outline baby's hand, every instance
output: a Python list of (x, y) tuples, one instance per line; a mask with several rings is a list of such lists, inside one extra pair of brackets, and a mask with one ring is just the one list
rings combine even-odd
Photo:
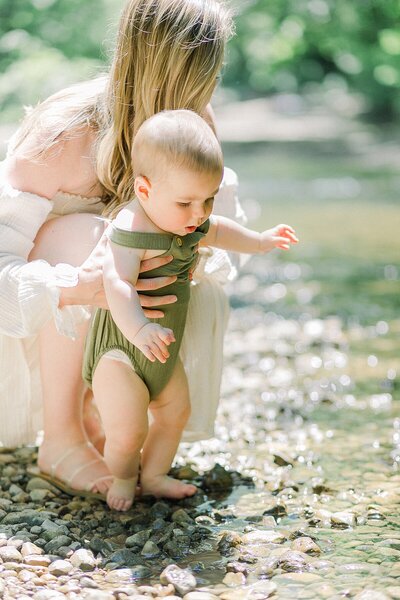
[(156, 323), (148, 323), (141, 328), (132, 341), (137, 348), (152, 362), (158, 360), (162, 363), (165, 363), (169, 356), (169, 353), (167, 348), (175, 339), (172, 329), (162, 327), (162, 326)]
[(285, 224), (280, 224), (272, 228), (261, 233), (260, 248), (260, 252), (268, 252), (275, 248), (287, 250), (289, 249), (291, 243), (298, 243), (298, 238), (296, 237), (294, 229), (290, 226)]

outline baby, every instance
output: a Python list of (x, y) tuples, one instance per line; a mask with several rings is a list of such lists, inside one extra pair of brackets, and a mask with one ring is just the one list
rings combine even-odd
[[(223, 171), (223, 159), (220, 146), (212, 130), (200, 116), (186, 109), (158, 113), (143, 123), (135, 137), (132, 150), (135, 198), (122, 208), (108, 229), (109, 242), (104, 267), (104, 284), (109, 310), (96, 310), (86, 345), (83, 372), (84, 379), (92, 387), (102, 420), (106, 438), (104, 457), (114, 479), (107, 495), (107, 503), (113, 509), (127, 511), (133, 502), (140, 466), (140, 484), (142, 493), (158, 497), (181, 498), (192, 495), (197, 491), (196, 487), (168, 476), (190, 409), (187, 381), (179, 356), (179, 351), (187, 313), (192, 275), (196, 265), (199, 246), (212, 246), (242, 253), (265, 253), (275, 248), (289, 249), (290, 244), (298, 241), (292, 228), (287, 225), (279, 225), (261, 233), (249, 230), (224, 217), (211, 216), (214, 196), (218, 191)], [(150, 277), (174, 274), (176, 281), (160, 293), (177, 295), (177, 302), (163, 307), (164, 317), (156, 321), (149, 321), (143, 313), (135, 287), (141, 261), (162, 254), (174, 257), (169, 264), (142, 275)], [(150, 426), (148, 422), (148, 408), (152, 417)]]

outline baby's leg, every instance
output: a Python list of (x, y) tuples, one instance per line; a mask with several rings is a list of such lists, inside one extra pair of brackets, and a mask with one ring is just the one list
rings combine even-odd
[(190, 414), (190, 403), (187, 382), (182, 364), (179, 359), (174, 371), (167, 385), (161, 393), (151, 401), (149, 406), (153, 419), (143, 448), (142, 457), (141, 486), (143, 494), (169, 498), (182, 498), (193, 495), (197, 491), (196, 487), (167, 476), (170, 469), (180, 441), (183, 429)]
[(102, 420), (106, 438), (104, 456), (107, 465), (114, 479), (107, 495), (107, 502), (110, 507), (122, 511), (128, 510), (133, 502), (138, 475), (140, 452), (145, 440), (148, 430), (148, 415), (149, 395), (147, 387), (131, 367), (123, 362), (102, 357), (99, 362), (93, 377), (93, 392)]

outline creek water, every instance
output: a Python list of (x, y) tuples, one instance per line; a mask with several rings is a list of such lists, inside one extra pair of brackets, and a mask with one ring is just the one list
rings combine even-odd
[[(294, 226), (302, 243), (290, 251), (253, 258), (245, 264), (237, 281), (229, 286), (232, 309), (225, 347), (225, 365), (221, 407), (215, 441), (193, 445), (185, 454), (185, 459), (201, 469), (214, 460), (252, 479), (255, 488), (237, 487), (229, 497), (215, 502), (215, 533), (228, 529), (243, 535), (252, 531), (273, 529), (283, 534), (284, 542), (245, 546), (255, 559), (248, 569), (247, 584), (261, 578), (276, 583), (276, 596), (284, 598), (400, 598), (400, 379), (399, 341), (400, 323), (400, 209), (399, 205), (400, 179), (393, 141), (383, 137), (366, 147), (363, 143), (348, 144), (342, 140), (291, 144), (226, 144), (226, 163), (239, 173), (242, 198), (252, 226), (260, 230), (284, 221)], [(310, 536), (321, 551), (301, 567), (280, 566), (278, 559), (300, 536)], [(237, 550), (223, 560), (211, 548), (198, 558), (208, 565), (206, 580), (215, 584), (222, 579), (228, 561), (244, 559)], [(243, 586), (236, 586), (237, 598), (247, 597)]]

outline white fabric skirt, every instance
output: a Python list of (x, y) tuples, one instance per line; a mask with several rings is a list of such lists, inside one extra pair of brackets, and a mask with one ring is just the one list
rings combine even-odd
[[(192, 441), (213, 437), (214, 425), (219, 400), (222, 365), (223, 339), (229, 313), (229, 305), (221, 284), (235, 277), (236, 269), (225, 251), (214, 250), (202, 257), (195, 274), (186, 327), (182, 343), (181, 356), (188, 378), (191, 398), (192, 412), (183, 440)], [(43, 426), (42, 405), (42, 394), (39, 365), (38, 335), (23, 338), (0, 334), (0, 445), (10, 447), (36, 443)], [(237, 197), (237, 177), (233, 171), (227, 169), (215, 203), (215, 213), (225, 215), (243, 223), (245, 219)], [(73, 198), (70, 194), (60, 195), (54, 204), (56, 209), (51, 216), (75, 212), (95, 212), (96, 207), (88, 211), (88, 199)]]

